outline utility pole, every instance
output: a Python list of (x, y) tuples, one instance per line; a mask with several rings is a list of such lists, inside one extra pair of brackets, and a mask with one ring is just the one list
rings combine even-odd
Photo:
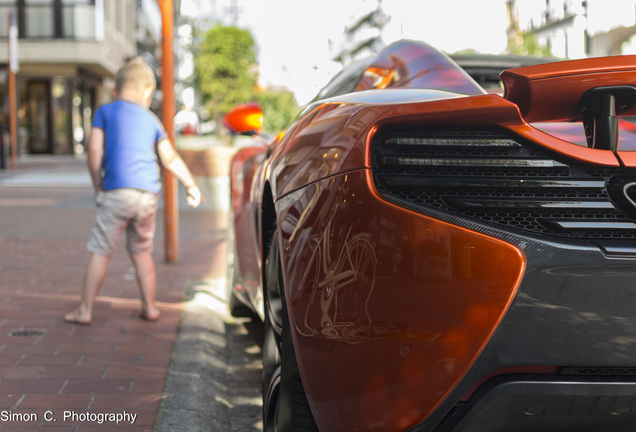
[[(158, 0), (162, 16), (162, 73), (161, 86), (163, 95), (162, 112), (162, 121), (171, 144), (175, 146), (175, 138), (173, 121), (175, 113), (174, 72), (173, 31), (173, 17), (174, 13), (173, 0)], [(164, 184), (164, 214), (165, 236), (165, 262), (177, 262), (179, 253), (178, 244), (179, 240), (178, 227), (179, 220), (178, 207), (178, 194), (177, 181), (171, 173), (164, 168), (163, 172)]]
[(236, 0), (232, 0), (231, 3), (230, 13), (231, 17), (231, 25), (235, 27), (238, 25), (238, 13), (239, 15), (238, 9), (237, 2)]

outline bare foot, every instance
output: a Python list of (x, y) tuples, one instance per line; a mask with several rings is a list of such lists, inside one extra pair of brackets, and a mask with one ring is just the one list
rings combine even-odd
[(153, 322), (157, 321), (160, 317), (161, 313), (158, 309), (154, 308), (153, 309), (147, 310), (142, 310), (142, 311), (140, 315), (141, 318), (147, 321)]
[(90, 325), (92, 318), (90, 314), (82, 314), (80, 310), (76, 309), (74, 312), (69, 313), (64, 316), (64, 321), (70, 323), (81, 325)]

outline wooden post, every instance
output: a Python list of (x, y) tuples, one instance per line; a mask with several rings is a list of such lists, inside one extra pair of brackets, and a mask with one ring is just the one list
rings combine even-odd
[[(163, 95), (162, 118), (164, 127), (172, 144), (175, 145), (175, 140), (173, 120), (175, 113), (174, 74), (173, 29), (173, 0), (159, 0), (162, 17), (162, 68), (161, 87)], [(178, 232), (178, 195), (177, 180), (167, 170), (163, 168), (164, 182), (164, 209), (165, 231), (165, 262), (177, 262), (179, 253), (178, 244), (179, 237)]]

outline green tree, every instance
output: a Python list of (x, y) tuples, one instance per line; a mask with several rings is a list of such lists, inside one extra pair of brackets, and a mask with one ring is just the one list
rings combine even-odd
[(195, 68), (196, 82), (201, 94), (203, 104), (213, 119), (219, 121), (223, 115), (233, 107), (239, 104), (255, 100), (255, 91), (257, 80), (256, 50), (254, 41), (249, 31), (239, 29), (235, 27), (226, 27), (219, 24), (207, 31), (195, 57)]
[(538, 43), (534, 34), (530, 32), (524, 32), (519, 37), (509, 40), (508, 46), (508, 50), (510, 54), (541, 57), (552, 57), (551, 48), (549, 45), (544, 47)]
[(262, 107), (264, 120), (263, 131), (270, 134), (275, 134), (287, 127), (298, 114), (299, 108), (295, 101), (292, 93), (285, 91), (264, 90), (258, 93), (256, 99)]

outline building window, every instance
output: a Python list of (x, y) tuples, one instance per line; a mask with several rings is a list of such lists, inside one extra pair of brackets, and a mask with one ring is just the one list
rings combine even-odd
[(62, 0), (62, 11), (63, 37), (80, 39), (95, 38), (95, 0)]
[(0, 0), (0, 38), (6, 38), (8, 34), (7, 29), (7, 12), (15, 12), (17, 22), (21, 38), (55, 38), (96, 39), (96, 0)]
[(0, 0), (0, 38), (8, 38), (8, 21), (9, 13), (13, 12), (15, 18), (17, 23), (17, 15), (16, 0)]
[(24, 9), (25, 17), (25, 36), (28, 38), (38, 37), (49, 38), (55, 37), (55, 17), (53, 0), (25, 0), (25, 5)]

